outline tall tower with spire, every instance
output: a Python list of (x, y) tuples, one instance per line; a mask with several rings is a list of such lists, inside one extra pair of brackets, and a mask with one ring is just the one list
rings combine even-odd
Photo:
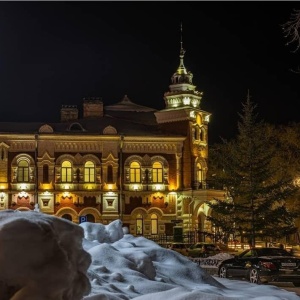
[(193, 74), (187, 70), (184, 64), (184, 59), (185, 51), (183, 47), (182, 34), (182, 24), (181, 29), (180, 49), (179, 58), (180, 58), (179, 65), (176, 71), (171, 78), (171, 83), (169, 86), (169, 91), (164, 93), (165, 109), (162, 110), (156, 113), (156, 116), (158, 123), (162, 123), (183, 120), (188, 120), (195, 118), (197, 113), (200, 113), (203, 118), (208, 123), (210, 114), (201, 110), (200, 107), (203, 92), (196, 90), (196, 86), (193, 83)]
[(184, 146), (183, 156), (185, 156), (184, 161), (191, 161), (190, 167), (185, 165), (182, 176), (183, 188), (199, 188), (192, 183), (204, 182), (206, 178), (208, 151), (208, 127), (209, 119), (211, 114), (200, 108), (203, 92), (196, 90), (196, 86), (193, 83), (193, 74), (185, 68), (184, 61), (185, 51), (183, 47), (182, 32), (182, 24), (181, 31), (179, 61), (179, 65), (176, 71), (172, 76), (168, 91), (164, 93), (165, 108), (159, 111), (155, 112), (156, 119), (158, 124), (169, 131), (187, 136)]

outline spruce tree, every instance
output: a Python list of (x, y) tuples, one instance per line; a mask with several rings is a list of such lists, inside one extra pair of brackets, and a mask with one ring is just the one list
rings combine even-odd
[(240, 236), (254, 247), (256, 238), (271, 240), (283, 237), (296, 231), (294, 220), (297, 214), (288, 210), (286, 206), (285, 200), (291, 196), (296, 190), (291, 177), (281, 172), (278, 172), (278, 166), (272, 163), (272, 159), (275, 155), (276, 149), (272, 143), (272, 130), (268, 131), (268, 125), (262, 121), (258, 121), (258, 116), (255, 111), (257, 106), (251, 101), (248, 93), (245, 103), (242, 103), (242, 113), (239, 114), (238, 131), (237, 137), (229, 141), (223, 140), (222, 144), (214, 145), (209, 153), (210, 161), (209, 168), (211, 168), (210, 173), (214, 179), (223, 185), (224, 189), (224, 199), (215, 199), (206, 203), (212, 208), (212, 214), (208, 218), (214, 225), (222, 230), (227, 236), (231, 233)]

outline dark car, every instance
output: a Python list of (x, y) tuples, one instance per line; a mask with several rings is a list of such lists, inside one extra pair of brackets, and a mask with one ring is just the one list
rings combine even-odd
[(300, 258), (292, 256), (292, 254), (285, 250), (280, 248), (267, 248), (264, 247), (260, 248), (255, 248), (246, 250), (233, 258), (222, 261), (219, 267), (218, 272), (219, 277), (224, 278), (232, 277), (237, 279), (242, 278), (249, 280), (252, 283), (264, 283), (280, 281), (281, 282), (291, 282), (296, 286), (300, 286)]
[(220, 248), (216, 245), (212, 243), (200, 242), (190, 246), (188, 249), (188, 254), (186, 254), (190, 257), (207, 257), (215, 255), (219, 253), (220, 253)]

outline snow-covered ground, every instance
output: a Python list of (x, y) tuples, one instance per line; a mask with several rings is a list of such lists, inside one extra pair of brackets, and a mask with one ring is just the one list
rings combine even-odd
[(199, 299), (204, 300), (239, 299), (272, 300), (282, 299), (289, 300), (300, 300), (296, 294), (270, 285), (257, 285), (246, 282), (218, 278), (210, 276), (200, 267), (189, 259), (171, 250), (160, 247), (155, 243), (142, 237), (135, 237), (129, 234), (122, 227), (122, 223), (119, 219), (107, 225), (91, 223), (74, 224), (66, 220), (35, 212), (0, 211), (0, 300), (125, 300), (129, 299), (142, 300), (194, 300)]

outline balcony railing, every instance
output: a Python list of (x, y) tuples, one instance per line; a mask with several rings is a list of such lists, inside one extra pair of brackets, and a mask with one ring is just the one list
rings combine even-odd
[(194, 181), (193, 188), (193, 189), (197, 190), (204, 189), (223, 190), (224, 188), (223, 184), (220, 183), (215, 180), (207, 180), (203, 181)]

